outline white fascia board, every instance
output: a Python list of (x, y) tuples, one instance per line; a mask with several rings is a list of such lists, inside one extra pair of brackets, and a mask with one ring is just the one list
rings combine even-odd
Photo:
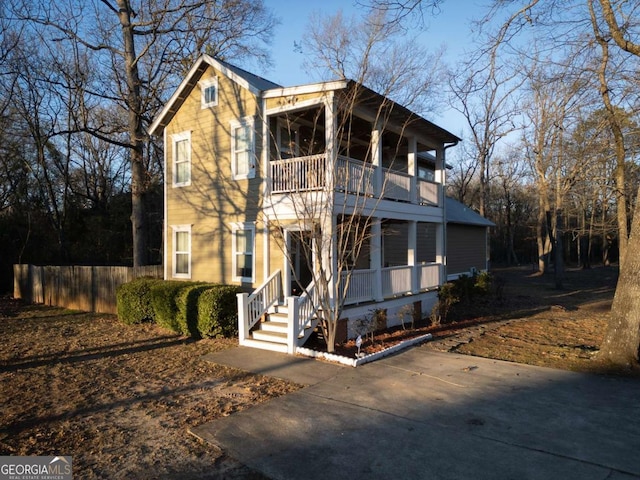
[(190, 86), (193, 77), (201, 67), (202, 63), (206, 63), (210, 66), (217, 69), (227, 77), (255, 95), (260, 96), (260, 91), (244, 79), (236, 74), (228, 68), (209, 55), (204, 54), (199, 57), (164, 107), (151, 124), (148, 131), (149, 135), (153, 135), (167, 113), (170, 112), (173, 106), (181, 96), (184, 90)]
[(346, 88), (348, 84), (348, 80), (336, 80), (338, 81), (325, 82), (288, 87), (278, 88), (267, 90), (263, 92), (264, 98), (275, 98), (283, 96), (298, 95), (313, 93), (317, 93), (342, 89)]

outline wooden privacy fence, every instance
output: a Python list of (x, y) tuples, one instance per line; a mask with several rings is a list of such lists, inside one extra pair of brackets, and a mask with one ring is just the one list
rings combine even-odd
[(14, 276), (14, 298), (22, 299), (30, 303), (37, 303), (53, 306), (58, 306), (78, 310), (105, 313), (117, 313), (116, 296), (116, 290), (119, 285), (140, 277), (145, 277), (163, 278), (163, 265), (136, 267), (102, 266), (37, 266), (26, 264), (18, 264), (13, 266)]

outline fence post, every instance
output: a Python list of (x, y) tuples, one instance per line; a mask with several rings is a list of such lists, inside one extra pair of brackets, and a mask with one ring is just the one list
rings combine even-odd
[(299, 316), (299, 312), (298, 297), (287, 297), (287, 304), (288, 317), (287, 322), (287, 353), (294, 355), (296, 353), (298, 332)]
[(248, 293), (237, 293), (238, 315), (238, 330), (239, 344), (244, 346), (245, 342), (248, 337)]

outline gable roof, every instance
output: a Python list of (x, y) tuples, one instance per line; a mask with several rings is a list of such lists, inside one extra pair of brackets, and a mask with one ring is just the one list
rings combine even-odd
[(446, 222), (450, 223), (488, 227), (492, 227), (496, 225), (489, 220), (480, 215), (472, 209), (452, 198), (447, 196), (446, 198), (445, 209)]
[(260, 95), (262, 91), (280, 87), (280, 85), (225, 62), (205, 54), (199, 57), (164, 107), (151, 124), (149, 128), (149, 134), (153, 135), (156, 131), (160, 132), (171, 120), (184, 101), (186, 99), (209, 66), (221, 71), (224, 75), (241, 86), (245, 88), (255, 95)]
[(149, 135), (161, 132), (164, 127), (169, 123), (209, 66), (218, 70), (227, 77), (255, 95), (266, 98), (334, 90), (343, 90), (351, 88), (360, 88), (359, 103), (363, 106), (375, 110), (383, 106), (389, 119), (400, 123), (411, 122), (413, 127), (426, 136), (436, 139), (444, 144), (448, 143), (457, 144), (461, 139), (446, 130), (425, 119), (399, 104), (355, 81), (346, 79), (291, 87), (283, 87), (275, 83), (218, 59), (205, 54), (198, 58), (174, 93), (161, 111), (151, 124), (148, 131)]

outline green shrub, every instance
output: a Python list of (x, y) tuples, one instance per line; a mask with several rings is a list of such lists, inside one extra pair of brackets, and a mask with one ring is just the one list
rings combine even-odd
[(117, 300), (117, 314), (120, 321), (126, 324), (136, 324), (155, 321), (155, 315), (151, 300), (150, 293), (152, 286), (163, 281), (162, 279), (146, 278), (139, 278), (130, 282), (123, 284), (118, 287), (116, 292)]
[(238, 286), (214, 285), (200, 293), (198, 300), (198, 312), (197, 329), (202, 337), (232, 337), (237, 335), (237, 302), (236, 295), (244, 291)]
[(487, 271), (483, 271), (478, 274), (475, 278), (475, 283), (474, 288), (477, 294), (483, 295), (487, 295), (491, 293), (493, 284), (493, 278), (491, 274)]
[(178, 320), (178, 313), (177, 296), (179, 291), (188, 286), (193, 285), (193, 283), (180, 281), (164, 281), (153, 285), (151, 288), (151, 302), (155, 313), (156, 323), (163, 327), (178, 333), (182, 333)]
[(198, 301), (201, 294), (215, 286), (211, 284), (197, 283), (195, 284), (188, 284), (176, 292), (176, 297), (175, 301), (177, 308), (177, 314), (176, 321), (180, 333), (196, 338), (200, 338), (200, 334), (198, 328)]

